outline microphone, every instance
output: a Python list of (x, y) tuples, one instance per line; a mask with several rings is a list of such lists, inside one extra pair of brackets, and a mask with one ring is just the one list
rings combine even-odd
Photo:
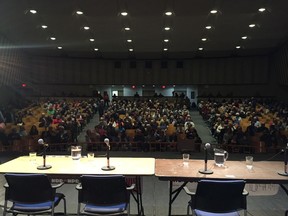
[(110, 166), (110, 146), (109, 142), (110, 142), (108, 138), (105, 138), (104, 141), (105, 145), (106, 143), (107, 149), (106, 153), (107, 161), (107, 166), (102, 167), (102, 170), (107, 171), (114, 170), (115, 168), (114, 166)]
[(49, 145), (47, 143), (46, 145), (43, 139), (39, 139), (38, 142), (38, 144), (45, 146), (43, 148), (43, 155), (42, 153), (43, 157), (43, 165), (38, 166), (37, 169), (42, 170), (50, 169), (52, 166), (50, 165), (46, 165), (46, 149), (47, 149)]
[(204, 162), (204, 169), (200, 169), (199, 172), (199, 173), (206, 174), (213, 174), (213, 171), (212, 170), (208, 170), (207, 168), (208, 156), (208, 149), (212, 148), (211, 147), (211, 144), (210, 143), (206, 143), (204, 146), (205, 157)]
[(287, 170), (288, 156), (288, 142), (284, 150), (284, 170), (282, 173), (281, 171), (277, 173), (280, 175), (284, 176), (288, 176)]
[(39, 139), (38, 142), (38, 144), (43, 145), (44, 145), (44, 140), (43, 139)]
[(47, 148), (49, 145), (46, 143), (45, 143), (43, 139), (38, 139), (38, 144), (41, 145), (42, 145)]

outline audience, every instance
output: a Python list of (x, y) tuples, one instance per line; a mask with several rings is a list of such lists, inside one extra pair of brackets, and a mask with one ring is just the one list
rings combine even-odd
[[(0, 140), (3, 145), (10, 145), (13, 141), (26, 136), (33, 136), (37, 135), (42, 138), (48, 143), (69, 143), (78, 142), (77, 138), (79, 134), (94, 115), (99, 112), (99, 122), (94, 128), (86, 131), (86, 142), (90, 143), (103, 142), (105, 138), (109, 138), (113, 142), (119, 143), (122, 142), (128, 149), (131, 148), (131, 143), (136, 142), (144, 152), (149, 150), (149, 142), (176, 142), (180, 139), (189, 139), (193, 143), (202, 143), (190, 114), (190, 104), (184, 94), (179, 96), (174, 95), (174, 100), (169, 101), (167, 98), (158, 96), (149, 98), (135, 97), (130, 100), (114, 96), (110, 102), (108, 95), (103, 99), (99, 97), (80, 100), (78, 99), (54, 99), (56, 98), (42, 99), (39, 103), (43, 108), (39, 121), (33, 122), (30, 129), (25, 130), (25, 122), (22, 121), (28, 116), (33, 116), (31, 107), (16, 111), (12, 114), (6, 111), (8, 110), (1, 107), (0, 123), (4, 125), (0, 130)], [(271, 100), (250, 98), (248, 99), (233, 99), (218, 101), (214, 100), (200, 101), (198, 104), (198, 109), (203, 118), (207, 122), (212, 134), (216, 139), (219, 144), (246, 145), (250, 145), (253, 137), (257, 135), (266, 147), (281, 147), (285, 146), (287, 142), (288, 120), (288, 109), (286, 104)], [(18, 132), (15, 126), (9, 133), (5, 133), (5, 126), (7, 119), (12, 122), (20, 127)], [(126, 131), (133, 130), (135, 134), (129, 135)]]
[(204, 120), (206, 120), (210, 128), (212, 134), (217, 140), (219, 144), (233, 144), (238, 145), (246, 144), (251, 144), (251, 138), (259, 134), (260, 136), (260, 141), (264, 142), (266, 147), (282, 147), (286, 145), (287, 141), (288, 109), (287, 104), (268, 99), (259, 99), (252, 98), (248, 99), (234, 99), (218, 101), (214, 100), (200, 101), (198, 104), (198, 109)]

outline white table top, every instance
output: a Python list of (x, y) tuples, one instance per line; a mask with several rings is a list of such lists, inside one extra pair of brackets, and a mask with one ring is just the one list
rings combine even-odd
[(147, 175), (154, 175), (155, 171), (155, 158), (128, 158), (110, 157), (110, 166), (114, 166), (116, 170), (107, 171), (103, 171), (101, 168), (107, 165), (107, 161), (106, 157), (97, 158), (89, 159), (87, 157), (83, 157), (78, 160), (74, 160), (69, 156), (60, 156), (46, 156), (46, 165), (51, 165), (52, 168), (45, 170), (38, 170), (37, 167), (43, 165), (43, 157), (37, 156), (35, 161), (31, 161), (30, 156), (22, 156), (12, 160), (0, 165), (0, 173), (44, 173), (48, 175), (58, 175), (56, 174), (65, 175), (72, 175), (95, 174), (111, 174), (134, 175), (144, 176)]

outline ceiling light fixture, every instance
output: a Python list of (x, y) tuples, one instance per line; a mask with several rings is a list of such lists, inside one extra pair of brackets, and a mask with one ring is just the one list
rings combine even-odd
[(259, 8), (258, 10), (259, 12), (263, 12), (266, 11), (266, 8)]
[(164, 39), (164, 42), (169, 42), (169, 39)]
[(253, 28), (257, 25), (253, 23), (251, 24), (249, 24), (250, 29), (251, 28)]
[(84, 30), (89, 30), (91, 28), (88, 26), (84, 26), (84, 28), (83, 26)]
[(59, 46), (57, 48), (61, 50), (63, 47)]
[(236, 49), (240, 49), (241, 47), (239, 44), (237, 47), (236, 45)]
[(207, 41), (207, 38), (203, 38), (200, 40), (204, 41)]
[(133, 52), (133, 49), (131, 48), (128, 50), (131, 52)]
[(131, 43), (133, 41), (131, 39), (127, 39), (127, 42)]
[(164, 48), (163, 51), (168, 51), (168, 48)]
[(49, 26), (45, 25), (40, 26), (44, 29), (49, 28), (47, 27)]
[(129, 31), (130, 29), (130, 27), (125, 27), (124, 30)]
[(167, 31), (171, 30), (170, 29), (170, 27), (165, 27), (164, 29)]
[(202, 51), (204, 48), (203, 47), (199, 47), (198, 50)]
[(211, 14), (215, 14), (219, 12), (215, 9), (214, 9), (210, 11)]
[(128, 14), (128, 13), (124, 11), (122, 12), (121, 13), (122, 16), (127, 16)]
[(34, 14), (38, 13), (37, 12), (37, 11), (33, 9), (32, 9), (28, 11), (31, 13)]
[(244, 40), (245, 40), (249, 37), (245, 36), (240, 37)]
[(166, 13), (165, 11), (165, 15), (170, 16), (173, 14), (171, 11), (167, 11)]
[(92, 42), (94, 42), (96, 40), (93, 38), (88, 39)]
[(54, 37), (50, 37), (51, 40), (56, 40), (56, 38)]
[(209, 25), (205, 27), (205, 28), (209, 30), (210, 29), (213, 27)]
[(94, 51), (98, 51), (99, 49), (98, 48), (94, 48)]
[(76, 14), (81, 15), (83, 15), (83, 12), (81, 11), (76, 11)]

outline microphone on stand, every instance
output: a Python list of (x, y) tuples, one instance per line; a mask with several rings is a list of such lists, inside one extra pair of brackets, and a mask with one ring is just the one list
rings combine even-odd
[(204, 147), (205, 154), (205, 158), (204, 160), (205, 164), (204, 165), (204, 169), (200, 169), (199, 172), (199, 173), (206, 174), (213, 174), (213, 171), (212, 170), (208, 170), (207, 168), (208, 154), (208, 148), (209, 150), (211, 146), (210, 143), (206, 143)]
[(282, 172), (283, 171), (278, 172), (278, 174), (284, 176), (288, 176), (287, 169), (288, 155), (288, 142), (284, 150), (284, 171)]
[(42, 170), (50, 169), (52, 166), (50, 165), (46, 165), (46, 151), (49, 146), (48, 144), (45, 144), (43, 139), (39, 139), (38, 142), (39, 145), (43, 145), (43, 154), (42, 152), (43, 158), (43, 165), (38, 166), (37, 169)]
[(107, 166), (102, 167), (101, 169), (105, 171), (107, 171), (114, 170), (115, 168), (114, 166), (110, 166), (110, 147), (109, 140), (110, 139), (106, 138), (104, 140), (105, 145), (106, 143), (107, 149), (106, 153), (107, 161)]

